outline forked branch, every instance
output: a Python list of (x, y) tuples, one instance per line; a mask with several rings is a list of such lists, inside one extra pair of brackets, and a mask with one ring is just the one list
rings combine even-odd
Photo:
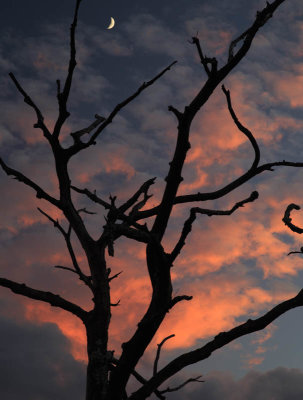
[(73, 138), (75, 142), (79, 142), (81, 137), (85, 134), (88, 134), (94, 129), (102, 123), (105, 119), (106, 118), (99, 116), (97, 113), (95, 116), (96, 120), (87, 127), (82, 129), (78, 131), (72, 132), (71, 135)]
[(168, 379), (187, 366), (203, 360), (209, 357), (213, 352), (238, 338), (248, 334), (262, 330), (281, 315), (290, 310), (297, 307), (303, 306), (303, 288), (296, 296), (281, 303), (274, 307), (264, 315), (254, 320), (249, 319), (244, 323), (226, 332), (222, 332), (219, 334), (212, 340), (200, 348), (183, 354), (170, 362), (138, 390), (129, 397), (129, 400), (137, 400), (148, 397), (152, 392)]
[(141, 186), (132, 197), (119, 207), (119, 211), (123, 212), (124, 213), (126, 211), (136, 203), (139, 198), (141, 194), (145, 194), (143, 195), (146, 196), (148, 195), (148, 191), (151, 185), (152, 185), (155, 183), (156, 177), (153, 178), (148, 180), (141, 185)]
[(58, 137), (60, 133), (61, 128), (65, 121), (69, 116), (70, 114), (67, 110), (67, 103), (72, 83), (73, 75), (74, 70), (76, 66), (76, 52), (75, 35), (77, 24), (79, 7), (82, 0), (77, 0), (75, 8), (73, 21), (70, 28), (70, 56), (68, 70), (63, 90), (61, 93), (60, 82), (58, 79), (57, 83), (57, 96), (59, 107), (59, 113), (54, 129), (54, 137)]
[[(198, 38), (199, 37), (192, 37), (192, 41), (191, 43), (196, 45), (197, 50), (200, 58), (201, 64), (202, 64), (204, 68), (206, 73), (207, 73), (208, 77), (210, 77), (217, 72), (217, 66), (218, 62), (217, 62), (216, 58), (211, 58), (207, 57), (203, 54), (200, 42)], [(208, 64), (211, 64), (211, 70), (209, 69)]]

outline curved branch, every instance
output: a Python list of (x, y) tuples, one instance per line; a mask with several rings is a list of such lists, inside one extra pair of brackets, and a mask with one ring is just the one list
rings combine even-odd
[(48, 303), (52, 306), (61, 308), (75, 315), (79, 318), (84, 322), (88, 314), (88, 313), (79, 306), (71, 302), (66, 300), (58, 295), (52, 294), (54, 293), (34, 289), (23, 284), (18, 283), (8, 279), (0, 278), (0, 286), (8, 288), (13, 292), (24, 296), (33, 299), (42, 301)]
[(255, 169), (258, 165), (260, 160), (260, 150), (256, 140), (250, 130), (249, 130), (241, 124), (241, 123), (238, 119), (233, 109), (231, 101), (230, 92), (229, 90), (226, 90), (224, 85), (222, 85), (222, 89), (226, 97), (229, 111), (232, 117), (232, 118), (239, 130), (245, 134), (251, 143), (253, 147), (255, 154), (255, 158), (251, 167), (251, 169)]
[(300, 206), (297, 205), (293, 203), (291, 203), (286, 209), (282, 221), (294, 232), (301, 234), (303, 233), (303, 229), (298, 227), (291, 222), (292, 220), (290, 216), (291, 211), (295, 209), (295, 210), (299, 210), (301, 209)]
[(163, 368), (160, 371), (138, 390), (129, 397), (129, 400), (135, 400), (144, 399), (148, 396), (165, 381), (187, 366), (203, 360), (207, 358), (216, 350), (226, 345), (236, 339), (245, 335), (262, 330), (280, 316), (291, 309), (298, 307), (303, 306), (303, 288), (296, 296), (277, 305), (265, 314), (262, 316), (254, 320), (249, 319), (244, 323), (226, 332), (221, 332), (212, 340), (202, 347), (192, 351), (183, 354), (173, 360)]

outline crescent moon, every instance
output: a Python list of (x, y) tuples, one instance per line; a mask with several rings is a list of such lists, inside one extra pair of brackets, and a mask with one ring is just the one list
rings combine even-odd
[(113, 17), (111, 17), (111, 20), (109, 26), (108, 25), (107, 29), (112, 29), (114, 27), (115, 23), (115, 21)]

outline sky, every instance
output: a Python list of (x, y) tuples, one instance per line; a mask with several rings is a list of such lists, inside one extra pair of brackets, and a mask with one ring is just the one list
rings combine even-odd
[[(197, 34), (206, 55), (217, 58), (220, 66), (226, 61), (229, 42), (249, 27), (257, 11), (264, 7), (264, 1), (217, 0), (119, 1), (82, 0), (77, 35), (77, 64), (69, 106), (71, 114), (63, 131), (64, 145), (72, 144), (69, 133), (89, 125), (96, 113), (106, 117), (116, 105), (174, 61), (179, 61), (163, 77), (120, 112), (98, 140), (98, 144), (74, 158), (69, 165), (73, 185), (94, 190), (104, 199), (116, 194), (118, 205), (129, 198), (146, 180), (156, 176), (148, 206), (159, 204), (176, 138), (176, 119), (167, 109), (170, 104), (182, 110), (191, 101), (206, 78), (194, 46), (188, 42)], [(157, 345), (166, 335), (175, 334), (165, 345), (160, 361), (161, 365), (185, 351), (199, 347), (219, 333), (252, 318), (256, 318), (278, 303), (295, 295), (303, 286), (303, 261), (300, 255), (286, 255), (302, 246), (301, 238), (284, 225), (282, 218), (288, 203), (301, 204), (303, 169), (284, 167), (260, 175), (220, 200), (197, 205), (206, 208), (227, 210), (257, 189), (260, 198), (228, 216), (198, 216), (181, 256), (176, 260), (172, 273), (175, 294), (193, 295), (193, 301), (180, 303), (168, 316), (137, 368), (146, 377), (150, 377)], [(35, 116), (16, 90), (8, 75), (12, 71), (42, 110), (47, 124), (52, 128), (57, 114), (55, 79), (64, 79), (68, 58), (68, 32), (73, 13), (74, 0), (36, 1), (6, 0), (1, 3), (0, 26), (0, 155), (9, 166), (22, 172), (56, 197), (58, 189), (51, 152), (41, 132), (34, 128)], [(234, 108), (241, 122), (252, 131), (260, 146), (262, 163), (280, 161), (303, 161), (303, 10), (301, 0), (287, 0), (258, 33), (248, 54), (223, 82), (230, 91)], [(7, 400), (52, 400), (83, 399), (85, 391), (85, 371), (86, 355), (84, 329), (76, 317), (42, 303), (15, 295), (0, 286), (0, 395)], [(203, 375), (204, 383), (193, 383), (167, 398), (181, 399), (230, 400), (301, 399), (303, 394), (302, 310), (298, 308), (284, 315), (263, 331), (239, 339), (214, 354), (208, 359), (188, 368), (162, 387), (173, 386), (193, 376)], [(89, 310), (92, 305), (90, 293), (72, 273), (52, 268), (56, 265), (71, 265), (63, 239), (37, 208), (41, 208), (66, 225), (62, 215), (45, 201), (36, 199), (32, 190), (0, 171), (0, 276), (61, 295)], [(214, 191), (237, 177), (250, 167), (254, 156), (253, 150), (244, 135), (236, 129), (228, 112), (224, 95), (219, 86), (193, 122), (190, 138), (191, 146), (185, 165), (179, 194)], [(121, 302), (112, 312), (110, 348), (119, 356), (121, 343), (129, 338), (146, 307), (151, 292), (146, 270), (144, 244), (120, 238), (115, 245), (115, 257), (106, 259), (113, 273), (124, 272), (111, 283), (112, 299)], [(174, 209), (163, 244), (168, 251), (173, 249), (191, 205), (177, 205)], [(74, 194), (75, 203), (98, 214), (83, 216), (90, 232), (96, 239), (104, 224), (104, 210), (79, 194)], [(74, 244), (80, 266), (87, 268), (79, 243), (75, 239)], [(303, 227), (303, 215), (294, 211), (293, 222)], [(111, 16), (117, 21), (113, 29), (107, 31)], [(129, 391), (137, 385), (132, 380)]]

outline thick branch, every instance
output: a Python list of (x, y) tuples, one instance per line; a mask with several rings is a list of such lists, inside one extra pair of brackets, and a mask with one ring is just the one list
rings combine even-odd
[(87, 316), (87, 312), (77, 305), (66, 300), (58, 295), (52, 294), (54, 293), (34, 289), (23, 284), (18, 283), (4, 278), (0, 278), (0, 286), (6, 287), (10, 289), (14, 293), (22, 295), (29, 298), (42, 301), (48, 303), (54, 307), (58, 307), (74, 314), (84, 322)]
[(216, 350), (224, 346), (238, 338), (248, 334), (262, 330), (281, 315), (290, 310), (297, 307), (303, 306), (303, 288), (296, 296), (279, 304), (262, 316), (254, 320), (249, 319), (248, 321), (226, 332), (223, 332), (219, 334), (211, 341), (202, 347), (192, 351), (185, 353), (173, 360), (168, 364), (153, 377), (141, 388), (134, 393), (128, 398), (131, 400), (141, 400), (147, 397), (165, 381), (187, 366), (203, 360), (207, 358)]
[[(213, 200), (220, 198), (231, 192), (246, 182), (265, 171), (274, 171), (273, 167), (280, 166), (287, 166), (299, 168), (303, 167), (303, 162), (296, 162), (283, 161), (279, 162), (275, 162), (264, 164), (260, 166), (253, 170), (251, 169), (239, 177), (225, 186), (215, 191), (206, 193), (200, 193), (176, 196), (173, 203), (174, 205), (195, 202)], [(150, 209), (138, 212), (135, 219), (138, 220), (148, 218), (156, 215), (159, 213), (160, 205), (158, 205)]]
[(57, 208), (61, 209), (61, 205), (59, 201), (48, 194), (38, 185), (34, 182), (18, 171), (11, 168), (5, 164), (3, 160), (0, 157), (0, 165), (7, 175), (13, 175), (15, 179), (21, 182), (22, 182), (36, 191), (36, 196), (38, 199), (42, 199), (41, 198), (46, 200), (57, 207)]
[(247, 203), (255, 201), (258, 197), (258, 192), (254, 191), (248, 198), (236, 203), (230, 210), (222, 211), (224, 210), (214, 210), (198, 208), (198, 207), (191, 208), (189, 218), (185, 222), (182, 231), (181, 235), (175, 247), (170, 255), (172, 262), (177, 258), (185, 244), (185, 241), (189, 233), (191, 232), (193, 223), (196, 218), (196, 213), (203, 214), (210, 216), (215, 215), (230, 215), (239, 208), (244, 206)]
[(293, 203), (289, 205), (285, 211), (284, 217), (283, 217), (282, 221), (294, 232), (301, 234), (303, 233), (303, 229), (296, 226), (297, 225), (292, 224), (292, 219), (290, 216), (291, 211), (295, 209), (295, 210), (299, 210), (301, 209), (300, 206), (297, 205)]
[(225, 89), (224, 85), (222, 85), (222, 89), (226, 97), (229, 111), (235, 123), (239, 130), (245, 134), (251, 143), (253, 147), (255, 154), (255, 158), (251, 167), (251, 169), (253, 169), (257, 167), (259, 163), (260, 159), (260, 152), (259, 147), (252, 133), (245, 127), (244, 127), (238, 119), (232, 107), (231, 99), (230, 95), (230, 91)]

